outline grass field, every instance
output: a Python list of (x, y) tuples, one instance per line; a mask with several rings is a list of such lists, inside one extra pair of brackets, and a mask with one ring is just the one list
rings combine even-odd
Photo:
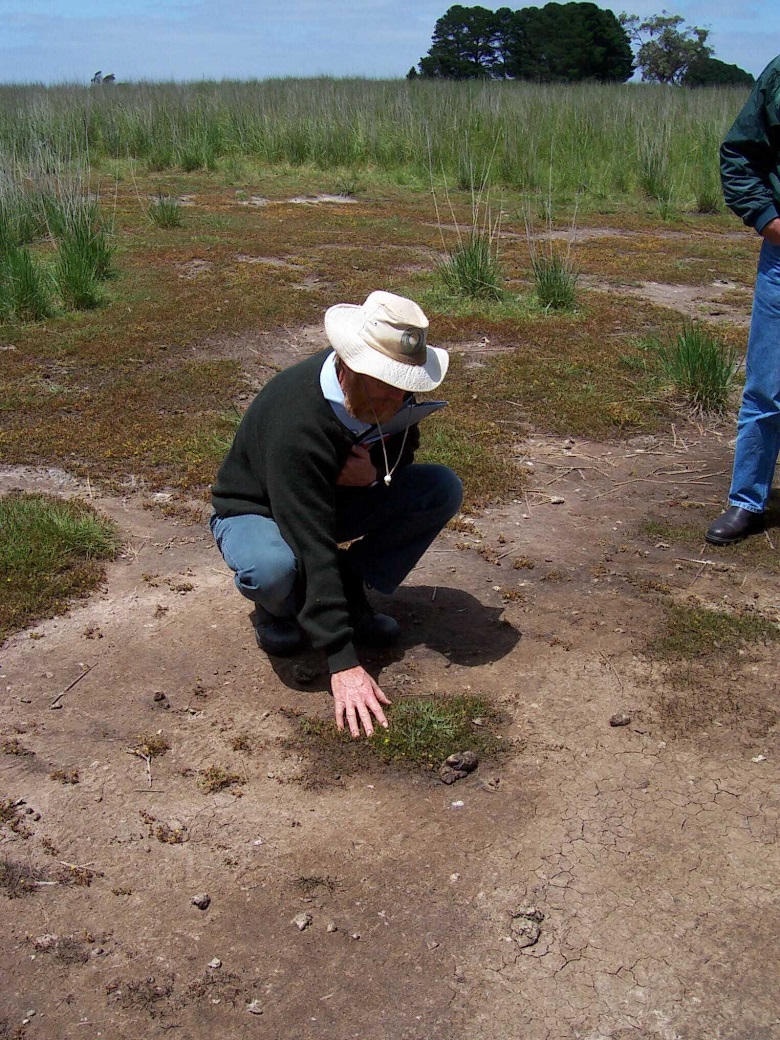
[[(111, 486), (170, 487), (203, 500), (242, 406), (258, 385), (236, 344), (250, 336), (249, 351), (303, 326), (319, 326), (326, 306), (339, 301), (359, 302), (373, 289), (383, 287), (419, 299), (431, 319), (434, 340), (455, 348), (447, 395), (454, 406), (429, 426), (427, 457), (449, 462), (464, 475), (470, 508), (517, 493), (520, 477), (507, 459), (512, 444), (529, 426), (568, 435), (618, 436), (656, 427), (673, 406), (657, 359), (641, 344), (673, 341), (683, 322), (678, 313), (628, 295), (625, 289), (648, 280), (683, 286), (704, 286), (728, 278), (737, 292), (749, 291), (755, 246), (717, 202), (717, 143), (744, 98), (740, 90), (689, 91), (642, 86), (615, 87), (290, 80), (249, 83), (0, 88), (0, 346), (0, 451), (6, 463), (53, 464)], [(496, 289), (473, 299), (441, 280), (442, 262), (476, 229), (492, 239), (482, 257), (497, 265)], [(563, 305), (546, 303), (534, 281), (541, 261), (572, 273)], [(744, 347), (743, 331), (724, 325), (718, 333), (732, 350)], [(319, 206), (294, 201), (323, 194), (333, 197)], [(475, 365), (469, 349), (490, 345)]]

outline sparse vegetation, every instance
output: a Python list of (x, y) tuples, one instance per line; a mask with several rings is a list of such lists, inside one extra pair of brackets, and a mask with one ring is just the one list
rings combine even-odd
[[(494, 753), (501, 745), (492, 727), (483, 723), (496, 721), (495, 713), (483, 698), (473, 696), (425, 697), (400, 700), (390, 708), (388, 713), (389, 729), (378, 728), (365, 744), (383, 760), (403, 762), (414, 765), (439, 764), (452, 753), (468, 749), (484, 754)], [(352, 742), (349, 736), (336, 730), (333, 723), (305, 717), (301, 722), (304, 732), (328, 743), (335, 741)]]
[(11, 493), (0, 497), (0, 572), (0, 642), (11, 633), (39, 619), (63, 611), (72, 597), (89, 594), (103, 577), (103, 562), (116, 554), (119, 543), (116, 529), (110, 521), (98, 515), (90, 506), (75, 499), (63, 500), (40, 494)]
[(243, 782), (241, 777), (237, 774), (218, 764), (213, 764), (199, 772), (199, 784), (206, 793), (215, 793), (223, 790)]
[(776, 642), (780, 636), (780, 628), (756, 613), (732, 613), (708, 609), (693, 601), (685, 603), (674, 603), (667, 605), (664, 632), (652, 643), (652, 650), (655, 654), (677, 660), (686, 660), (713, 655), (718, 655), (728, 659), (735, 659), (741, 647), (754, 643)]

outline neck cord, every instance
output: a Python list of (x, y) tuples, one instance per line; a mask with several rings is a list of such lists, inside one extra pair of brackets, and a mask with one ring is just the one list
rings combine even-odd
[[(403, 455), (408, 434), (409, 424), (405, 428), (400, 450), (395, 463), (390, 469), (387, 452), (380, 422), (379, 421), (371, 397), (367, 394), (376, 425), (379, 431), (381, 445), (386, 472), (383, 480), (386, 486), (390, 486), (392, 480), (392, 476), (399, 464)], [(411, 402), (406, 406), (411, 410)]]

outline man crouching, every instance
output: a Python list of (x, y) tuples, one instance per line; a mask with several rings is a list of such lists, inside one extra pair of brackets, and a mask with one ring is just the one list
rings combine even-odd
[[(366, 585), (388, 595), (396, 590), (461, 504), (462, 486), (457, 476), (446, 466), (413, 463), (419, 439), (415, 393), (434, 391), (446, 376), (449, 360), (446, 350), (427, 346), (428, 319), (414, 302), (387, 292), (372, 292), (362, 306), (339, 304), (325, 312), (325, 331), (331, 346), (274, 376), (249, 405), (212, 489), (211, 531), (241, 593), (255, 604), (257, 642), (269, 654), (290, 656), (302, 648), (304, 632), (314, 647), (326, 651), (338, 729), (347, 724), (353, 737), (374, 732), (373, 720), (387, 727), (383, 706), (391, 702), (359, 663), (354, 644), (386, 646), (400, 638), (400, 627), (393, 617), (373, 612), (364, 592)], [(383, 433), (383, 425), (398, 432)]]

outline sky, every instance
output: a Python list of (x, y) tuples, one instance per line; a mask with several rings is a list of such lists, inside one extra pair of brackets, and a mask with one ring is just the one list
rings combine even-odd
[[(247, 0), (0, 0), (0, 82), (85, 83), (99, 70), (120, 80), (259, 79), (282, 76), (308, 77), (317, 75), (401, 78), (427, 52), (436, 20), (451, 6), (449, 0)], [(627, 12), (644, 18), (665, 9), (684, 17), (687, 24), (709, 28), (716, 58), (756, 74), (780, 51), (780, 3), (776, 0), (663, 0), (659, 3), (625, 1)], [(486, 8), (533, 6), (517, 2), (482, 2)], [(546, 0), (535, 0), (534, 6), (543, 6)], [(618, 15), (623, 5), (610, 7)]]

